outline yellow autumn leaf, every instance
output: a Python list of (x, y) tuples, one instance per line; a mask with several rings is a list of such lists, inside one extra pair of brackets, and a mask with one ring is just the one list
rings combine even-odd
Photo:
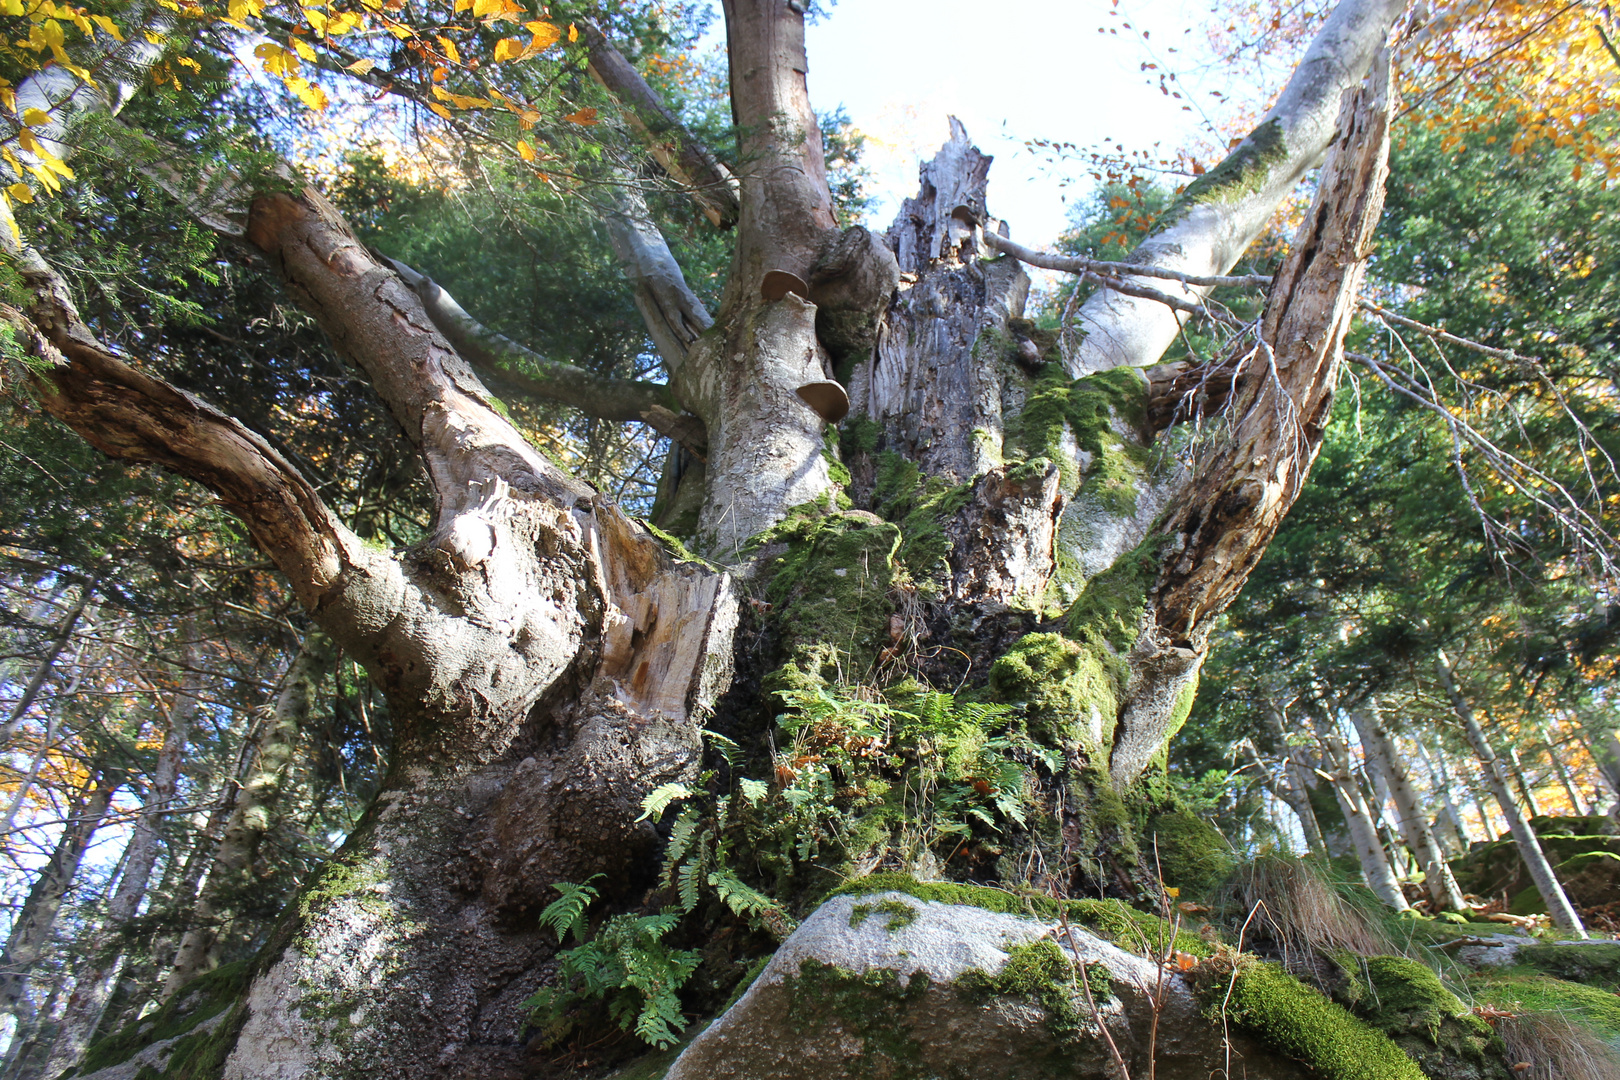
[(14, 88), (7, 86), (0, 89), (0, 106), (2, 106), (8, 111), (15, 112), (16, 108), (16, 97)]
[(21, 16), (26, 13), (21, 0), (4, 0), (4, 4), (0, 4), (0, 13), (10, 16)]
[(324, 13), (310, 9), (305, 9), (304, 14), (309, 24), (318, 34), (323, 35), (327, 33), (328, 18)]
[(516, 141), (516, 148), (523, 160), (531, 162), (535, 160), (536, 155), (534, 150), (530, 144), (522, 140)]
[(369, 58), (362, 58), (346, 66), (346, 70), (361, 76), (369, 74), (375, 67), (375, 62)]
[(21, 203), (33, 203), (33, 190), (25, 183), (18, 182), (6, 189), (10, 197)]
[(413, 30), (407, 25), (397, 22), (388, 22), (387, 27), (388, 31), (399, 40), (408, 40), (415, 36)]
[(452, 114), (444, 106), (437, 103), (429, 103), (428, 107), (436, 114), (447, 120), (452, 119)]
[(313, 63), (317, 60), (317, 55), (314, 49), (300, 37), (295, 36), (290, 39), (290, 42), (297, 54), (304, 60)]
[(304, 79), (297, 77), (286, 77), (284, 83), (307, 107), (314, 111), (320, 112), (325, 110), (328, 104), (327, 96), (321, 88), (312, 85)]
[(494, 61), (501, 62), (519, 59), (525, 53), (525, 44), (516, 38), (503, 38), (496, 43), (493, 53)]
[(101, 15), (91, 15), (92, 21), (111, 37), (120, 42), (125, 40), (115, 22), (107, 16)]
[(184, 56), (176, 56), (173, 61), (179, 66), (185, 68), (197, 74), (201, 74), (201, 67), (194, 59)]
[(327, 31), (329, 36), (341, 36), (360, 25), (362, 20), (358, 14), (351, 12), (342, 12), (329, 20)]
[(598, 110), (593, 107), (586, 107), (564, 117), (567, 122), (587, 126), (598, 124)]
[(22, 117), (24, 124), (33, 127), (50, 124), (52, 120), (49, 114), (37, 108), (26, 108), (23, 113)]
[(472, 11), (475, 18), (482, 18), (495, 16), (505, 10), (501, 0), (473, 0)]
[(562, 30), (552, 23), (537, 20), (525, 23), (525, 28), (531, 32), (534, 36), (528, 47), (531, 52), (538, 52), (550, 47), (562, 38)]
[(517, 116), (520, 126), (524, 130), (528, 130), (534, 127), (536, 123), (540, 120), (541, 115), (537, 110), (519, 108), (514, 110)]
[(580, 35), (576, 24), (570, 23), (567, 36), (570, 43), (577, 42)]

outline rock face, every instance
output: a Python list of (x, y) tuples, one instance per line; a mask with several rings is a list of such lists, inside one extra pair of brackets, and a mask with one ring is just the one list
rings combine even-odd
[[(834, 897), (815, 912), (787, 941), (741, 999), (693, 1041), (668, 1071), (666, 1080), (837, 1080), (873, 1077), (966, 1080), (1037, 1080), (1041, 1078), (1111, 1078), (1120, 1075), (1102, 1029), (1111, 1037), (1132, 1076), (1146, 1076), (1151, 1053), (1159, 1080), (1202, 1080), (1225, 1065), (1226, 1050), (1219, 1025), (1207, 1020), (1186, 980), (1130, 954), (1082, 930), (969, 906), (924, 901), (897, 891), (858, 897)], [(1306, 1075), (1300, 1068), (1234, 1035), (1231, 1062), (1252, 1080), (1289, 1080)], [(1162, 1000), (1155, 1047), (1149, 1048), (1156, 984)], [(1074, 961), (1077, 951), (1084, 964), (1084, 981)]]

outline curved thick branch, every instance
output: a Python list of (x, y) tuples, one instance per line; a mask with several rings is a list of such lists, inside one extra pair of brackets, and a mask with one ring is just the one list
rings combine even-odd
[(314, 315), (337, 349), (366, 373), (381, 398), (421, 452), (440, 501), (441, 521), (477, 501), (482, 486), (497, 478), (518, 492), (568, 505), (589, 497), (590, 491), (546, 460), (498, 410), (474, 371), (434, 323), (416, 292), (354, 237), (334, 207), (313, 188), (300, 193), (262, 196), (253, 201), (245, 238), (268, 256), (301, 306)]
[(653, 223), (644, 199), (635, 187), (627, 185), (616, 189), (613, 206), (603, 214), (613, 249), (634, 290), (634, 300), (669, 373), (673, 375), (684, 364), (689, 347), (715, 322), (702, 301), (693, 293), (660, 230)]
[(728, 168), (677, 119), (642, 76), (593, 23), (585, 23), (582, 29), (590, 46), (589, 71), (626, 109), (627, 118), (647, 143), (656, 160), (675, 181), (683, 186), (703, 213), (716, 227), (729, 228), (736, 224), (741, 212), (739, 184)]
[[(1224, 160), (1189, 186), (1168, 216), (1170, 224), (1142, 242), (1129, 260), (1199, 278), (1224, 275), (1263, 230), (1280, 202), (1321, 158), (1335, 134), (1342, 95), (1360, 84), (1408, 0), (1341, 0), (1309, 48), (1275, 106)], [(1156, 299), (1126, 295), (1105, 287), (1088, 299), (1076, 316), (1086, 339), (1064, 362), (1076, 377), (1121, 366), (1145, 366), (1154, 362), (1174, 339), (1185, 316)], [(1183, 284), (1167, 291), (1196, 306), (1209, 286)]]
[(389, 576), (392, 564), (371, 551), (333, 516), (310, 483), (263, 438), (211, 406), (129, 366), (98, 341), (82, 323), (60, 278), (32, 250), (12, 251), (35, 297), (28, 314), (0, 305), (0, 318), (14, 328), (29, 354), (44, 364), (34, 378), (44, 407), (104, 453), (121, 460), (156, 465), (203, 484), (243, 521), (260, 546), (289, 578), (301, 602), (313, 612), (334, 602), (359, 578)]
[[(681, 417), (681, 403), (667, 385), (635, 380), (604, 378), (577, 366), (549, 359), (476, 321), (452, 296), (429, 277), (380, 253), (373, 253), (401, 277), (419, 297), (429, 318), (460, 354), (487, 379), (535, 399), (575, 407), (590, 416), (614, 422), (643, 421), (668, 436), (683, 442), (696, 441), (694, 449), (702, 451), (701, 422), (694, 417)], [(526, 374), (511, 370), (505, 364), (521, 365), (535, 374)], [(673, 424), (671, 418), (687, 422)]]

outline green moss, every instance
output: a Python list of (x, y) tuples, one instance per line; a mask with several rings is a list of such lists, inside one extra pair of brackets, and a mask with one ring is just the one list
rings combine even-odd
[(1603, 987), (1620, 992), (1620, 943), (1591, 942), (1572, 945), (1543, 944), (1519, 948), (1515, 958), (1516, 963), (1527, 966), (1543, 974), (1572, 982)]
[(887, 892), (899, 892), (924, 901), (976, 907), (1001, 913), (1041, 918), (1045, 912), (1041, 905), (1056, 905), (1057, 901), (1042, 897), (1026, 896), (1005, 890), (948, 882), (922, 882), (907, 873), (883, 871), (852, 880), (833, 890), (828, 896), (864, 896)]
[(863, 672), (874, 662), (876, 651), (885, 642), (891, 605), (888, 594), (894, 579), (894, 559), (901, 540), (900, 529), (867, 513), (834, 513), (777, 527), (788, 548), (776, 561), (766, 595), (775, 606), (789, 655), (803, 663), (813, 657), (825, 660), (825, 649), (831, 648), (844, 672)]
[(1173, 810), (1152, 816), (1143, 832), (1142, 845), (1144, 850), (1156, 854), (1159, 874), (1167, 885), (1192, 893), (1202, 895), (1224, 883), (1231, 875), (1235, 862), (1230, 846), (1223, 835), (1205, 819), (1183, 810)]
[(1122, 662), (1102, 643), (1082, 643), (1054, 633), (1035, 633), (1024, 636), (991, 666), (988, 686), (998, 701), (1024, 703), (1033, 737), (1053, 745), (1082, 746), (1099, 758), (1111, 741), (1118, 714), (1119, 694), (1126, 676)]
[(1203, 984), (1211, 1015), (1220, 1018), (1224, 1006), (1226, 1018), (1281, 1052), (1297, 1059), (1326, 1080), (1426, 1080), (1422, 1071), (1389, 1037), (1271, 963), (1240, 961), (1228, 976), (1209, 979)]
[(693, 552), (676, 536), (664, 531), (645, 518), (637, 520), (678, 562), (698, 564), (713, 569), (719, 569), (715, 565)]
[(1066, 616), (1066, 631), (1069, 636), (1083, 642), (1105, 642), (1119, 653), (1127, 652), (1138, 639), (1148, 591), (1157, 580), (1164, 550), (1170, 538), (1153, 534), (1116, 561), (1111, 567), (1088, 582)]
[(1205, 203), (1233, 203), (1258, 192), (1268, 179), (1272, 168), (1287, 157), (1281, 123), (1273, 118), (1256, 129), (1218, 165), (1198, 177), (1183, 190), (1165, 217), (1172, 221), (1194, 205)]
[(1539, 975), (1492, 975), (1470, 978), (1467, 985), (1477, 1002), (1510, 1011), (1527, 1010), (1555, 1013), (1586, 1024), (1608, 1041), (1620, 1040), (1620, 997), (1613, 992)]
[[(85, 1075), (126, 1061), (136, 1053), (154, 1043), (187, 1035), (200, 1024), (239, 1002), (252, 976), (250, 963), (243, 961), (221, 966), (197, 978), (173, 994), (153, 1013), (133, 1021), (88, 1048), (79, 1067), (79, 1075)], [(202, 1076), (206, 1073), (195, 1071), (175, 1073), (173, 1069), (183, 1066), (190, 1069), (205, 1056), (202, 1052), (207, 1046), (223, 1042), (226, 1051), (234, 1040), (238, 1024), (228, 1018), (213, 1030), (176, 1044), (171, 1057), (169, 1075)]]
[(923, 1049), (904, 1022), (905, 1015), (928, 991), (931, 981), (919, 971), (903, 982), (894, 971), (874, 968), (859, 974), (808, 958), (801, 961), (797, 974), (786, 980), (794, 1002), (787, 1016), (796, 1034), (802, 1038), (825, 1037), (835, 1024), (860, 1044), (848, 1065), (851, 1074), (889, 1077), (898, 1080), (922, 1080), (930, 1074), (917, 1063)]
[(848, 919), (851, 929), (859, 927), (872, 914), (881, 914), (888, 916), (885, 926), (886, 932), (893, 933), (899, 931), (914, 922), (917, 916), (917, 910), (904, 902), (892, 899), (888, 899), (872, 904), (855, 904)]
[(385, 885), (388, 879), (386, 867), (380, 859), (365, 859), (351, 861), (352, 857), (340, 854), (329, 861), (314, 882), (301, 893), (298, 899), (298, 910), (300, 917), (306, 920), (317, 911), (343, 898), (353, 898), (369, 911), (380, 914), (389, 911), (388, 902), (375, 890), (376, 886)]
[[(1044, 457), (1059, 464), (1065, 492), (1080, 490), (1117, 513), (1135, 513), (1137, 490), (1148, 455), (1144, 448), (1127, 445), (1115, 430), (1116, 420), (1133, 429), (1141, 429), (1146, 415), (1147, 379), (1135, 368), (1121, 368), (1071, 381), (1060, 364), (1048, 364), (1034, 381), (1022, 410), (1008, 421), (1005, 446), (1026, 459)], [(1084, 471), (1070, 448), (1090, 455), (1092, 461)]]
[[(978, 969), (967, 970), (956, 980), (956, 987), (967, 999), (981, 1005), (997, 998), (1020, 998), (1038, 1003), (1045, 1013), (1047, 1028), (1060, 1043), (1076, 1041), (1088, 1032), (1083, 996), (1077, 987), (1074, 969), (1058, 944), (1049, 938), (1009, 948), (1008, 959), (994, 975)], [(1094, 964), (1087, 967), (1086, 976), (1094, 1004), (1101, 1004), (1112, 996), (1109, 972), (1104, 965)]]
[[(1416, 1028), (1427, 1032), (1437, 1040), (1444, 1020), (1466, 1015), (1467, 1011), (1460, 1000), (1442, 984), (1434, 971), (1416, 961), (1400, 957), (1383, 956), (1366, 959), (1362, 966), (1371, 989), (1363, 1015), (1370, 1022), (1391, 1034)], [(1485, 1023), (1473, 1018), (1480, 1026)]]

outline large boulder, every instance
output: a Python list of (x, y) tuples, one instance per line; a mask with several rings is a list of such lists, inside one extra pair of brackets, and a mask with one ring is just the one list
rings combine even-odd
[[(876, 1077), (969, 1080), (1118, 1077), (1110, 1040), (1132, 1076), (1146, 1076), (1151, 1055), (1158, 1080), (1202, 1080), (1228, 1066), (1221, 1025), (1205, 1017), (1205, 1006), (1183, 975), (1125, 951), (1082, 929), (974, 906), (925, 900), (900, 892), (835, 897), (817, 909), (787, 941), (741, 999), (690, 1044), (669, 1070), (666, 1080), (835, 1080)], [(1235, 1031), (1231, 1037), (1231, 1065), (1252, 1080), (1293, 1080), (1309, 1073)]]

